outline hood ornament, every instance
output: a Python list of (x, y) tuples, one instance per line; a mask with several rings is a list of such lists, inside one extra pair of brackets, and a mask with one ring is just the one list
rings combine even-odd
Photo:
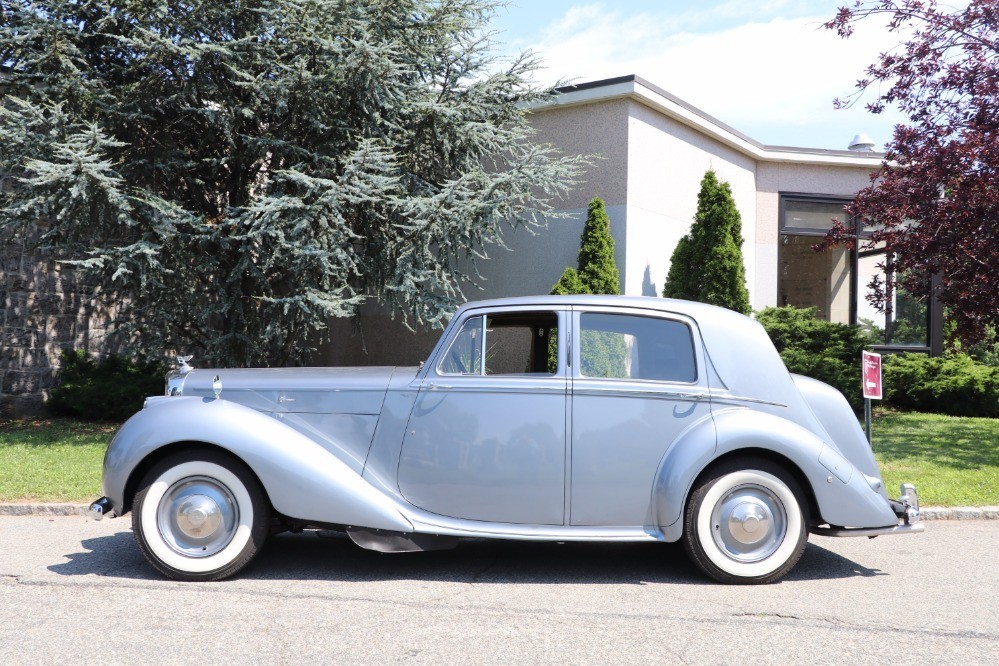
[(180, 356), (176, 357), (177, 367), (177, 372), (183, 375), (191, 372), (194, 368), (190, 366), (188, 362), (193, 359), (193, 355), (189, 355), (185, 356)]
[(221, 394), (222, 388), (222, 384), (221, 379), (219, 375), (215, 375), (213, 379), (212, 388), (214, 393), (215, 399), (219, 399)]

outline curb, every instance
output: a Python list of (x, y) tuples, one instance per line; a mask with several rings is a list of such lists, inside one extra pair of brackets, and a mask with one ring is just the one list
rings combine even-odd
[(89, 513), (89, 504), (59, 503), (25, 503), (23, 504), (0, 504), (0, 516), (73, 516), (77, 515), (84, 516)]
[[(0, 504), (0, 516), (85, 516), (89, 514), (89, 504), (59, 503), (25, 503), (23, 504)], [(986, 506), (982, 507), (925, 507), (920, 510), (921, 518), (926, 521), (949, 520), (999, 520), (999, 506)]]
[(999, 506), (985, 506), (983, 507), (928, 507), (919, 509), (922, 520), (999, 520)]

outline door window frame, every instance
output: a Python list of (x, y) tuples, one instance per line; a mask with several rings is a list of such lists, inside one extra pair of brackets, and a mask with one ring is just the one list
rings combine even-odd
[[(617, 386), (628, 385), (637, 389), (643, 388), (653, 390), (666, 386), (681, 388), (702, 387), (707, 391), (708, 387), (706, 378), (705, 363), (699, 330), (696, 323), (692, 318), (678, 313), (634, 307), (591, 306), (575, 305), (572, 309), (569, 353), (571, 357), (571, 365), (569, 375), (573, 382), (587, 382), (608, 383), (607, 389), (612, 389)], [(582, 329), (581, 316), (590, 313), (645, 317), (673, 321), (688, 326), (694, 357), (695, 380), (689, 382), (670, 380), (600, 377), (592, 377), (581, 374), (581, 345), (576, 341), (580, 340)]]
[[(564, 380), (568, 377), (566, 357), (568, 342), (569, 309), (565, 306), (545, 305), (526, 305), (520, 306), (490, 307), (486, 306), (465, 311), (460, 318), (449, 326), (450, 332), (442, 340), (438, 350), (433, 353), (431, 359), (432, 364), (427, 375), (446, 382), (477, 381), (492, 379), (531, 381), (560, 379)], [(553, 313), (557, 318), (557, 367), (555, 373), (487, 374), (485, 365), (486, 325), (489, 317), (513, 313), (532, 313)], [(441, 372), (440, 367), (465, 324), (468, 320), (481, 316), (482, 334), (480, 344), (480, 372), (475, 374), (454, 374)]]

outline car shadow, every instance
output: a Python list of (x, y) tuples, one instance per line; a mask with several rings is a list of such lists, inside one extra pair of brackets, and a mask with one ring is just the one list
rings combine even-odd
[(92, 575), (131, 579), (158, 580), (162, 577), (149, 566), (136, 545), (131, 531), (124, 531), (109, 535), (86, 539), (81, 542), (82, 551), (65, 555), (68, 561), (58, 564), (47, 566), (48, 570), (57, 574), (69, 576)]
[[(553, 543), (489, 540), (465, 540), (452, 550), (411, 553), (385, 554), (358, 548), (344, 535), (327, 531), (273, 536), (255, 561), (237, 577), (243, 580), (306, 580), (350, 582), (417, 580), (485, 584), (701, 584), (707, 579), (692, 565), (680, 544), (644, 543)], [(96, 575), (123, 579), (158, 580), (162, 578), (145, 562), (130, 532), (83, 540), (83, 551), (66, 555), (69, 561), (47, 567), (54, 573), (67, 576)], [(785, 578), (787, 582), (886, 575), (810, 542), (796, 568)]]

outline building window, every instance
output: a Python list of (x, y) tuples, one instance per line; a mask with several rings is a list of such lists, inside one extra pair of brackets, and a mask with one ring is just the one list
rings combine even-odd
[(779, 253), (778, 304), (799, 307), (816, 307), (818, 318), (838, 323), (852, 323), (851, 314), (853, 307), (852, 274), (853, 252), (844, 248), (834, 248), (826, 252), (816, 253), (812, 248), (831, 227), (834, 220), (845, 224), (849, 222), (843, 207), (850, 201), (845, 199), (821, 199), (813, 197), (781, 196), (781, 229)]
[[(819, 318), (837, 323), (858, 324), (871, 330), (887, 349), (930, 351), (930, 313), (927, 305), (909, 297), (900, 289), (891, 290), (888, 305), (881, 313), (868, 301), (870, 280), (879, 273), (884, 278), (892, 272), (891, 260), (882, 249), (851, 250), (840, 247), (817, 253), (812, 249), (837, 220), (845, 225), (850, 222), (844, 208), (849, 199), (783, 193), (780, 202), (780, 241), (778, 257), (778, 304), (799, 307), (815, 307)], [(869, 233), (861, 230), (861, 239)]]

